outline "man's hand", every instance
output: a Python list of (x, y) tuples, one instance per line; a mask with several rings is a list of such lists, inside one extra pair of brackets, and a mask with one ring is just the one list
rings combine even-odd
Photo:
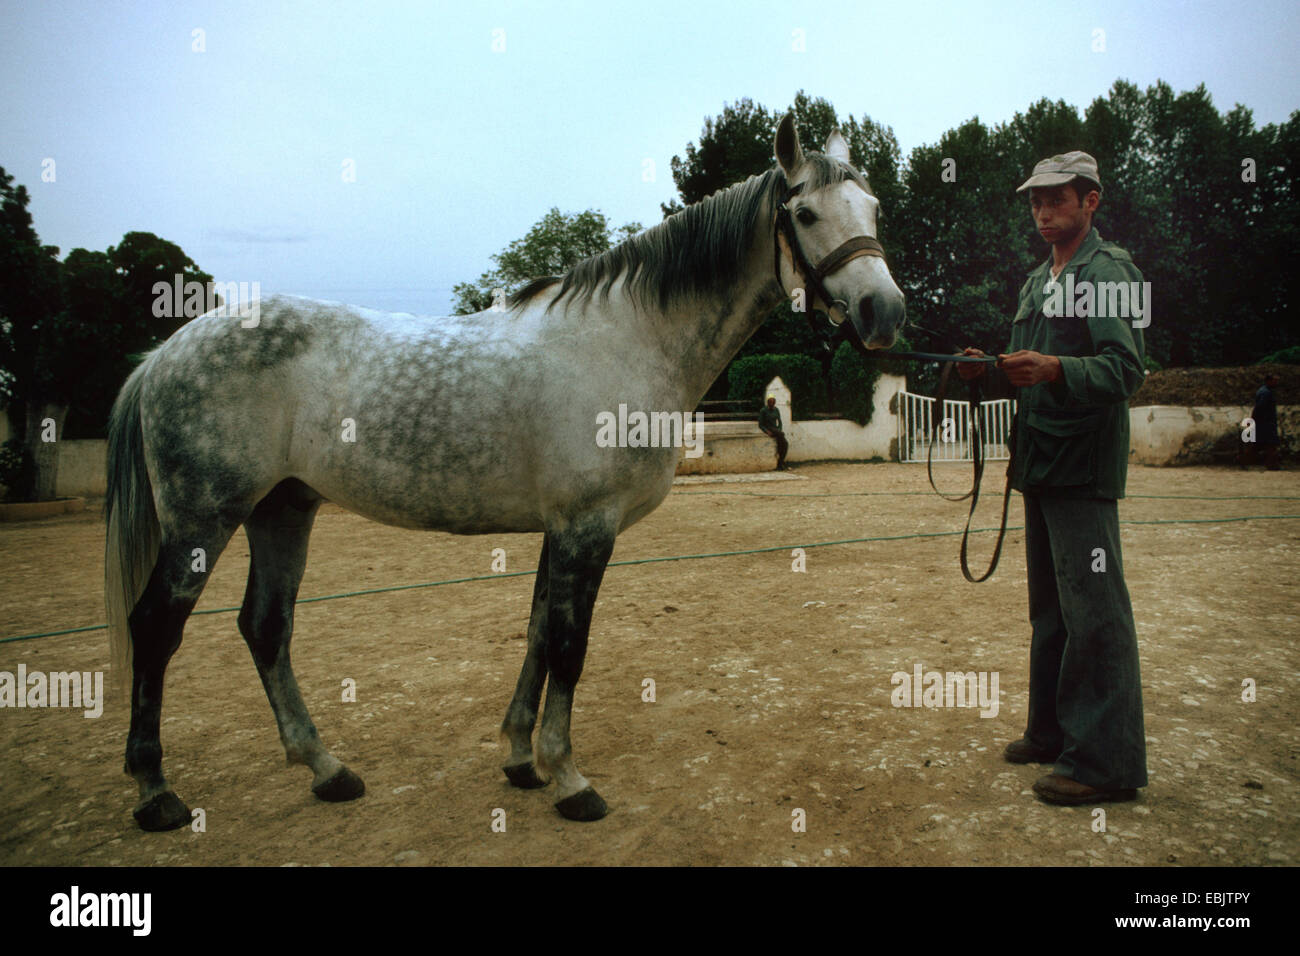
[(1010, 354), (1000, 354), (998, 364), (1006, 375), (1011, 385), (1018, 387), (1030, 386), (1045, 382), (1052, 382), (1062, 377), (1063, 371), (1059, 358), (1027, 350), (1021, 350)]
[[(956, 369), (960, 377), (967, 382), (984, 375), (985, 371), (985, 363), (956, 363)], [(986, 354), (977, 348), (969, 347), (963, 350), (963, 355), (982, 357)]]

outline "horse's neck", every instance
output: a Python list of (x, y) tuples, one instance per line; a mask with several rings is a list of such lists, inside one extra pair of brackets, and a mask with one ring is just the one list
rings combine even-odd
[(773, 238), (764, 227), (771, 219), (770, 210), (760, 215), (756, 235), (751, 237), (745, 268), (736, 284), (730, 289), (699, 296), (671, 308), (655, 326), (669, 340), (662, 343), (666, 355), (676, 358), (683, 373), (683, 398), (693, 409), (727, 365), (784, 296), (773, 275)]

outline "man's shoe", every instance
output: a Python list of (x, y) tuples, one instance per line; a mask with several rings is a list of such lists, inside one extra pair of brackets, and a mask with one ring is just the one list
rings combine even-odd
[(1035, 746), (1029, 743), (1024, 738), (1008, 743), (1004, 751), (1004, 757), (1008, 762), (1023, 764), (1032, 762), (1043, 763), (1054, 763), (1060, 752)]
[(1081, 805), (1105, 802), (1121, 802), (1133, 800), (1137, 797), (1137, 790), (1132, 788), (1122, 789), (1099, 789), (1081, 783), (1071, 778), (1053, 773), (1040, 778), (1033, 787), (1034, 792), (1042, 799), (1047, 802), (1060, 805)]

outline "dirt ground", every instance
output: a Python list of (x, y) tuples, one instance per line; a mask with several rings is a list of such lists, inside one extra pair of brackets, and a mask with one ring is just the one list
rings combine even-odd
[[(1048, 864), (1294, 865), (1300, 862), (1297, 665), (1300, 520), (1123, 525), (1124, 563), (1140, 636), (1150, 784), (1136, 803), (1105, 805), (1105, 832), (1098, 832), (1092, 807), (1062, 808), (1039, 803), (1029, 788), (1046, 767), (1005, 764), (1000, 749), (1024, 730), (1028, 649), (1023, 534), (1013, 530), (994, 580), (974, 587), (959, 576), (956, 536), (808, 548), (805, 573), (792, 572), (792, 546), (852, 538), (961, 530), (965, 507), (927, 494), (923, 466), (822, 464), (798, 467), (795, 480), (682, 484), (658, 511), (619, 538), (613, 561), (784, 546), (758, 554), (611, 567), (604, 580), (574, 719), (575, 755), (613, 811), (599, 823), (568, 823), (554, 811), (552, 790), (518, 791), (506, 784), (497, 732), (521, 662), (532, 580), (529, 575), (300, 605), (294, 649), (298, 676), (325, 743), (367, 782), (363, 799), (335, 806), (313, 798), (306, 768), (285, 766), (273, 718), (231, 613), (194, 616), (170, 669), (163, 718), (164, 768), (183, 800), (206, 813), (206, 832), (140, 833), (131, 818), (137, 788), (121, 771), (128, 710), (112, 698), (98, 720), (71, 710), (0, 709), (0, 864), (144, 865), (627, 864), (967, 865)], [(301, 597), (491, 573), (492, 548), (505, 548), (508, 572), (535, 568), (539, 536), (457, 537), (385, 528), (327, 505), (318, 520)], [(102, 520), (90, 513), (0, 527), (0, 637), (102, 623)], [(1298, 472), (1130, 468), (1133, 495), (1300, 496)], [(975, 708), (893, 708), (891, 674), (927, 670), (998, 672), (1001, 708), (987, 719)], [(109, 654), (103, 630), (0, 645), (0, 670), (105, 670)], [(1300, 514), (1300, 500), (1193, 500), (1132, 497), (1120, 505), (1123, 522)], [(249, 552), (241, 534), (219, 562), (199, 608), (233, 607), (241, 599)], [(978, 526), (995, 524), (1000, 475), (991, 467)], [(948, 465), (940, 482), (956, 491), (968, 472)], [(973, 564), (986, 560), (993, 536), (981, 534)], [(358, 702), (342, 703), (341, 684), (354, 678)], [(1245, 679), (1257, 684), (1257, 701), (1242, 702)], [(655, 681), (656, 701), (642, 701), (645, 679)], [(493, 832), (494, 811), (504, 811), (505, 832)], [(801, 808), (807, 831), (791, 828)], [(1011, 524), (1024, 523), (1014, 497)]]

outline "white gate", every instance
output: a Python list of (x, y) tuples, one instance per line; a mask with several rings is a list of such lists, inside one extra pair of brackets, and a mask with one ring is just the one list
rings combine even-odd
[[(899, 459), (904, 462), (925, 462), (929, 453), (934, 411), (935, 398), (899, 391), (898, 437)], [(968, 401), (944, 399), (933, 456), (935, 461), (972, 461), (973, 455), (970, 432), (970, 407)], [(1008, 438), (1015, 408), (1014, 401), (1009, 398), (980, 403), (980, 411), (985, 460), (1009, 459)]]

